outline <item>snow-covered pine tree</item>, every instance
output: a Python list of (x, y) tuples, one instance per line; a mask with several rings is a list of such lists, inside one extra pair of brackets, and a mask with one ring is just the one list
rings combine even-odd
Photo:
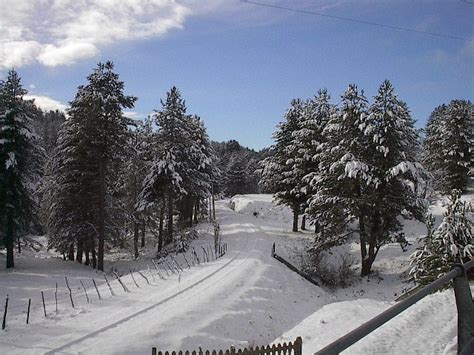
[(195, 116), (188, 116), (186, 122), (186, 127), (189, 131), (191, 145), (188, 146), (187, 161), (187, 173), (183, 181), (187, 194), (182, 198), (181, 205), (186, 208), (180, 210), (180, 217), (183, 221), (188, 219), (190, 226), (198, 220), (198, 214), (200, 210), (202, 201), (211, 194), (212, 188), (211, 189), (212, 178), (215, 172), (214, 169), (215, 154), (212, 147), (204, 125), (202, 121), (199, 117)]
[(97, 231), (96, 211), (92, 210), (91, 206), (97, 205), (98, 201), (97, 192), (90, 187), (98, 185), (98, 175), (86, 157), (84, 140), (80, 117), (73, 115), (64, 122), (58, 134), (57, 144), (47, 165), (44, 186), (43, 202), (48, 211), (47, 223), (48, 241), (48, 248), (54, 248), (58, 251), (68, 256), (69, 260), (74, 260), (74, 246), (77, 246), (77, 260), (82, 262), (82, 252), (85, 252), (85, 262), (87, 266), (91, 261), (89, 255), (92, 254), (92, 266), (96, 268), (97, 260), (95, 251)]
[(247, 186), (249, 179), (249, 173), (247, 169), (248, 159), (244, 154), (235, 154), (230, 157), (227, 167), (227, 170), (225, 176), (225, 183), (224, 181), (226, 195), (231, 196), (238, 194), (245, 194), (247, 190)]
[[(119, 190), (120, 201), (124, 204), (124, 211), (126, 211), (126, 218), (124, 219), (126, 226), (125, 230), (132, 230), (133, 234), (133, 246), (135, 259), (139, 257), (139, 246), (145, 247), (146, 208), (140, 208), (139, 196), (146, 173), (147, 163), (149, 163), (154, 152), (152, 140), (154, 135), (151, 118), (148, 118), (143, 121), (137, 119), (134, 123), (135, 127), (130, 129), (129, 134), (128, 146), (123, 167), (120, 175)], [(141, 228), (141, 242), (139, 245), (140, 233)], [(148, 212), (152, 212), (152, 207)]]
[(32, 182), (39, 173), (39, 159), (41, 155), (33, 127), (32, 117), (35, 113), (30, 109), (34, 108), (31, 102), (24, 101), (23, 96), (28, 92), (21, 86), (21, 80), (16, 71), (10, 70), (5, 81), (0, 81), (0, 227), (0, 237), (7, 250), (6, 268), (14, 267), (14, 256), (13, 252), (15, 239), (19, 238), (21, 232), (27, 230), (35, 212), (32, 188)]
[[(186, 126), (186, 106), (177, 87), (172, 87), (168, 93), (165, 101), (161, 100), (162, 108), (160, 111), (155, 111), (154, 118), (158, 128), (157, 139), (157, 147), (153, 161), (148, 168), (148, 171), (143, 183), (142, 190), (139, 197), (141, 208), (161, 202), (160, 221), (160, 230), (158, 248), (160, 251), (163, 243), (168, 243), (172, 241), (173, 237), (173, 222), (174, 208), (177, 198), (188, 193), (184, 186), (183, 179), (187, 171), (184, 163), (187, 158), (188, 148), (191, 144), (191, 136), (189, 131)], [(167, 236), (165, 241), (162, 234), (163, 222), (165, 213), (165, 201), (167, 206)]]
[[(342, 95), (341, 107), (332, 114), (323, 132), (325, 141), (318, 146), (318, 154), (316, 158), (319, 164), (317, 173), (312, 176), (309, 182), (312, 195), (308, 201), (308, 214), (320, 223), (322, 230), (316, 237), (312, 252), (317, 253), (322, 250), (343, 243), (352, 230), (350, 228), (356, 220), (360, 228), (356, 230), (360, 235), (361, 244), (366, 243), (367, 237), (366, 225), (368, 212), (370, 207), (367, 197), (367, 189), (372, 180), (372, 168), (369, 162), (371, 151), (369, 137), (364, 134), (364, 128), (367, 118), (368, 103), (366, 98), (353, 83)], [(348, 234), (346, 228), (350, 229)]]
[[(80, 223), (88, 226), (94, 230), (92, 253), (95, 254), (95, 240), (98, 240), (97, 269), (103, 270), (104, 250), (106, 235), (116, 230), (118, 215), (110, 207), (118, 201), (113, 197), (117, 191), (117, 184), (120, 167), (124, 162), (125, 152), (127, 147), (129, 119), (124, 116), (123, 109), (132, 108), (137, 98), (123, 94), (124, 84), (113, 70), (114, 66), (112, 62), (98, 64), (97, 68), (87, 78), (88, 84), (84, 86), (79, 86), (75, 99), (71, 102), (69, 113), (71, 125), (68, 138), (61, 153), (64, 159), (74, 164), (81, 177), (76, 183), (71, 176), (66, 173), (67, 181), (60, 181), (67, 185), (69, 195), (65, 196), (57, 194), (52, 206), (59, 201), (68, 204), (88, 198), (87, 205), (79, 204), (85, 210), (74, 214), (74, 218), (78, 217)], [(50, 224), (55, 226), (55, 230), (68, 229), (67, 225), (71, 221), (59, 211), (51, 216)], [(68, 150), (75, 150), (76, 154), (73, 159), (69, 154)], [(67, 235), (63, 233), (57, 237), (69, 239)], [(82, 244), (78, 244), (78, 251), (81, 255)], [(110, 230), (106, 233), (106, 220)], [(69, 201), (63, 201), (66, 197)]]
[(461, 200), (461, 190), (453, 190), (450, 197), (442, 222), (439, 227), (433, 230), (434, 221), (432, 217), (428, 219), (428, 234), (422, 239), (423, 245), (414, 252), (411, 256), (412, 269), (410, 270), (410, 274), (418, 284), (425, 285), (430, 283), (438, 278), (450, 270), (453, 264), (466, 262), (472, 259), (474, 254), (474, 222), (473, 224), (474, 210), (472, 204), (466, 202)]
[[(302, 118), (299, 123), (299, 128), (293, 133), (295, 149), (295, 165), (298, 166), (298, 170), (300, 177), (298, 180), (298, 190), (305, 194), (307, 201), (312, 194), (309, 182), (318, 175), (319, 155), (318, 148), (325, 140), (323, 131), (327, 123), (335, 108), (330, 102), (330, 96), (326, 89), (321, 89), (316, 96), (306, 102), (303, 108), (303, 113)], [(306, 202), (303, 204), (304, 212), (308, 206)]]
[(473, 132), (474, 120), (474, 106), (470, 101), (460, 100), (453, 100), (447, 105), (442, 105), (436, 108), (431, 115), (426, 127), (426, 138), (424, 142), (424, 162), (434, 177), (434, 187), (444, 193), (448, 193), (453, 189), (459, 189), (463, 191), (466, 189), (474, 154), (473, 142), (474, 140)]
[(443, 104), (435, 108), (428, 119), (424, 130), (425, 138), (423, 141), (422, 162), (431, 175), (430, 181), (433, 189), (439, 191), (443, 191), (445, 183), (444, 180), (443, 153), (445, 142), (441, 139), (442, 135), (442, 129), (444, 116), (446, 109), (446, 105)]
[(291, 106), (285, 114), (285, 120), (278, 125), (278, 129), (273, 135), (276, 144), (272, 147), (273, 155), (267, 158), (262, 162), (263, 168), (260, 183), (264, 188), (275, 191), (274, 197), (277, 202), (289, 206), (293, 212), (293, 231), (298, 232), (298, 216), (300, 215), (302, 206), (306, 200), (305, 190), (301, 188), (302, 171), (295, 161), (298, 147), (294, 133), (299, 130), (304, 113), (304, 102), (298, 98), (291, 101)]
[(369, 110), (368, 118), (360, 127), (371, 143), (372, 154), (368, 155), (368, 162), (371, 167), (371, 181), (366, 182), (366, 193), (370, 208), (367, 212), (367, 237), (366, 244), (361, 242), (362, 274), (368, 274), (381, 246), (389, 242), (396, 241), (403, 243), (405, 239), (401, 229), (400, 217), (413, 218), (423, 221), (425, 213), (425, 202), (424, 198), (427, 176), (425, 169), (417, 160), (417, 154), (419, 143), (418, 135), (406, 104), (398, 99), (390, 82), (386, 79), (381, 85)]

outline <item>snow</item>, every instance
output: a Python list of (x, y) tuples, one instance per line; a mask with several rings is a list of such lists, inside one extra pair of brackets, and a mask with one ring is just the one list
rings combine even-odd
[[(113, 259), (106, 260), (106, 269), (116, 296), (111, 296), (102, 274), (75, 262), (64, 261), (42, 248), (37, 252), (26, 250), (16, 260), (16, 269), (0, 270), (0, 303), (9, 293), (10, 303), (6, 331), (0, 332), (0, 352), (9, 354), (82, 353), (120, 354), (149, 353), (153, 345), (162, 350), (226, 349), (233, 345), (238, 348), (293, 340), (298, 336), (303, 336), (303, 354), (311, 354), (394, 304), (394, 299), (412, 285), (403, 282), (409, 267), (409, 255), (418, 246), (417, 239), (427, 231), (421, 223), (411, 221), (405, 222), (405, 233), (411, 244), (404, 254), (398, 244), (389, 244), (382, 248), (374, 265), (375, 275), (367, 278), (354, 277), (349, 287), (333, 290), (313, 285), (272, 258), (270, 253), (273, 242), (277, 244), (277, 252), (298, 266), (302, 245), (312, 239), (312, 231), (290, 233), (292, 214), (288, 207), (275, 205), (271, 195), (238, 195), (229, 200), (217, 201), (216, 206), (222, 241), (228, 244), (228, 254), (216, 260), (184, 269), (183, 273), (169, 275), (160, 267), (165, 280), (148, 270), (150, 253), (135, 261), (125, 254), (115, 253)], [(401, 353), (450, 354), (456, 352), (456, 312), (453, 292), (449, 290), (430, 295), (349, 349), (350, 354), (397, 354)], [(190, 244), (197, 250), (213, 242), (211, 225), (204, 223), (199, 226), (202, 236)], [(354, 242), (340, 249), (358, 260), (358, 244)], [(126, 294), (110, 273), (112, 269), (119, 273), (131, 292)], [(71, 284), (76, 308), (72, 310), (65, 286), (65, 275)], [(135, 272), (138, 289), (128, 273), (130, 269), (141, 270), (149, 278), (151, 285)], [(431, 207), (438, 224), (441, 220), (443, 206), (441, 200)], [(27, 299), (32, 298), (32, 313), (29, 326), (24, 323)], [(56, 281), (59, 287), (58, 313), (54, 311), (54, 292)], [(41, 301), (41, 290), (45, 293), (48, 316), (44, 318)], [(91, 282), (92, 277), (96, 280), (103, 299), (99, 301)], [(86, 284), (91, 303), (86, 302), (80, 279)], [(38, 243), (46, 244), (45, 238), (35, 238)], [(4, 265), (4, 255), (0, 254), (0, 264)]]
[(8, 152), (8, 158), (5, 163), (5, 169), (7, 169), (7, 170), (11, 167), (15, 167), (17, 162), (16, 161), (15, 153), (13, 152)]

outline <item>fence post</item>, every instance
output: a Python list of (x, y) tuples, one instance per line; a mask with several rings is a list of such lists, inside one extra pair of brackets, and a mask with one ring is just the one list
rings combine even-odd
[(95, 281), (95, 279), (92, 279), (93, 283), (94, 286), (98, 295), (99, 300), (101, 300), (101, 296)]
[(3, 317), (2, 326), (2, 330), (4, 330), (6, 326), (6, 319), (8, 306), (9, 298), (8, 293), (6, 299), (5, 303), (5, 307)]
[(58, 312), (57, 301), (58, 288), (58, 284), (56, 281), (55, 286), (55, 311)]
[(72, 308), (75, 308), (73, 299), (72, 295), (72, 291), (69, 285), (67, 277), (65, 277), (65, 279), (66, 285), (69, 291), (70, 300), (71, 302)]
[(47, 315), (45, 305), (44, 294), (42, 290), (41, 293), (42, 299), (44, 314), (44, 316), (47, 317)]
[(462, 269), (462, 274), (454, 278), (454, 289), (458, 318), (458, 355), (474, 336), (474, 304), (473, 302), (469, 284), (464, 266), (458, 264), (453, 267)]
[(109, 282), (105, 273), (104, 272), (104, 277), (109, 289), (112, 296), (116, 296), (115, 295)]
[(125, 292), (130, 292), (127, 286), (123, 283), (118, 274), (114, 271), (113, 273), (118, 281), (119, 281), (120, 285), (121, 285)]
[(132, 279), (135, 284), (137, 288), (140, 288), (135, 279), (133, 275), (133, 273), (131, 269), (130, 270), (130, 274), (132, 278)]
[(90, 303), (90, 299), (89, 298), (84, 284), (82, 280), (80, 280), (80, 282), (82, 286), (86, 297), (87, 303)]
[(302, 355), (302, 338), (298, 336), (294, 343), (294, 355)]
[(29, 324), (30, 311), (31, 305), (31, 298), (29, 298), (28, 302), (27, 315), (26, 324)]
[(147, 284), (151, 284), (150, 283), (148, 279), (141, 271), (137, 271), (139, 274), (140, 275), (146, 280)]

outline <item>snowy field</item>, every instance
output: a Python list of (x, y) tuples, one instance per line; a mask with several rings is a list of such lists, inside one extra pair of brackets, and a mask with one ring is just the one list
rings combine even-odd
[[(312, 285), (271, 257), (271, 245), (276, 243), (278, 253), (292, 260), (296, 266), (305, 261), (301, 245), (311, 242), (312, 232), (291, 233), (291, 212), (284, 207), (274, 205), (270, 195), (247, 195), (217, 202), (217, 217), (220, 223), (222, 240), (228, 244), (228, 253), (223, 257), (205, 264), (183, 267), (183, 272), (168, 275), (164, 267), (160, 267), (161, 279), (150, 261), (153, 251), (136, 261), (118, 254), (106, 263), (106, 270), (115, 295), (111, 295), (102, 275), (78, 263), (63, 261), (53, 253), (25, 251), (14, 270), (0, 270), (0, 303), (9, 294), (10, 304), (6, 330), (0, 332), (0, 354), (25, 354), (62, 353), (113, 354), (150, 353), (152, 346), (165, 350), (224, 349), (234, 345), (238, 348), (291, 340), (303, 336), (303, 353), (311, 354), (390, 306), (403, 290), (414, 286), (404, 282), (409, 264), (409, 254), (417, 247), (417, 237), (426, 232), (423, 225), (411, 222), (406, 224), (405, 230), (412, 245), (403, 253), (397, 244), (388, 245), (382, 249), (374, 265), (375, 275), (364, 279), (354, 276), (350, 286), (336, 291)], [(452, 290), (429, 296), (345, 352), (351, 354), (450, 354), (456, 352), (456, 312)], [(213, 242), (209, 224), (201, 224), (202, 238), (192, 242), (197, 251)], [(355, 242), (344, 250), (353, 258), (355, 269), (358, 262), (358, 248)], [(111, 274), (112, 269), (117, 271), (130, 291), (126, 293)], [(69, 278), (75, 303), (72, 310), (64, 276)], [(29, 326), (25, 324), (28, 297), (33, 299)], [(437, 203), (431, 210), (440, 220), (442, 203)], [(56, 282), (59, 286), (58, 312), (55, 309), (54, 294)], [(42, 313), (41, 290), (45, 293), (47, 317)], [(91, 279), (96, 279), (103, 300), (98, 299)], [(150, 283), (134, 272), (135, 282), (129, 274), (129, 270), (140, 270)], [(85, 284), (91, 303), (87, 302), (80, 280)], [(0, 255), (2, 266), (5, 258)], [(185, 265), (181, 256), (180, 264)]]

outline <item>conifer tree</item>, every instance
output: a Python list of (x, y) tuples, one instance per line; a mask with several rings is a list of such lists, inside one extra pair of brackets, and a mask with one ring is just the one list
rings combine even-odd
[(416, 282), (422, 285), (427, 285), (449, 271), (454, 263), (463, 263), (471, 260), (474, 254), (474, 227), (473, 218), (474, 210), (472, 204), (460, 200), (461, 190), (453, 190), (449, 198), (449, 202), (446, 209), (442, 223), (434, 230), (433, 228), (434, 220), (432, 216), (428, 219), (428, 233), (423, 239), (423, 245), (414, 253), (411, 256), (413, 268), (409, 272)]
[(299, 99), (295, 99), (291, 102), (291, 106), (285, 115), (285, 121), (278, 125), (278, 129), (274, 134), (275, 144), (272, 148), (274, 154), (262, 162), (263, 168), (262, 177), (260, 183), (267, 189), (275, 191), (274, 197), (277, 201), (290, 207), (293, 212), (293, 231), (298, 232), (298, 217), (301, 212), (301, 208), (306, 200), (306, 196), (299, 183), (302, 177), (302, 172), (298, 167), (295, 160), (297, 151), (296, 139), (294, 134), (299, 128), (300, 121), (303, 119), (303, 102)]
[(361, 244), (362, 252), (362, 274), (368, 273), (380, 247), (389, 242), (398, 241), (405, 244), (400, 217), (413, 218), (423, 222), (425, 211), (425, 203), (424, 199), (427, 175), (425, 169), (417, 160), (417, 155), (419, 138), (406, 104), (398, 99), (390, 82), (386, 79), (381, 85), (370, 108), (368, 117), (363, 126), (364, 134), (368, 136), (373, 148), (368, 160), (371, 167), (371, 181), (367, 181), (367, 200), (370, 204), (367, 221), (367, 249), (364, 253), (364, 244)]
[[(298, 189), (306, 195), (306, 202), (312, 194), (310, 187), (310, 183), (313, 178), (317, 178), (319, 167), (319, 146), (325, 142), (325, 138), (323, 132), (330, 117), (335, 110), (335, 106), (329, 103), (330, 96), (326, 89), (318, 90), (318, 94), (304, 105), (302, 118), (299, 123), (298, 128), (293, 134), (294, 137), (295, 165), (298, 166), (300, 178), (297, 179), (299, 185)], [(308, 207), (305, 201), (304, 210)]]
[[(320, 156), (319, 173), (315, 174), (310, 181), (311, 188), (315, 192), (309, 203), (309, 212), (323, 224), (324, 230), (316, 239), (315, 250), (345, 242), (345, 238), (353, 232), (359, 233), (361, 253), (361, 275), (368, 275), (379, 250), (385, 244), (392, 241), (404, 242), (404, 237), (401, 231), (400, 217), (423, 219), (425, 207), (423, 198), (426, 174), (422, 166), (417, 160), (418, 136), (406, 104), (397, 98), (389, 81), (384, 81), (369, 109), (366, 98), (360, 93), (355, 85), (350, 85), (342, 98), (342, 107), (329, 121), (324, 132), (327, 141), (319, 146)], [(355, 220), (359, 228), (355, 230), (349, 227)]]
[(310, 182), (310, 188), (313, 193), (308, 202), (308, 211), (311, 217), (319, 222), (324, 230), (316, 237), (314, 249), (319, 250), (343, 243), (347, 237), (346, 230), (354, 221), (358, 221), (361, 245), (367, 240), (366, 228), (368, 211), (370, 207), (366, 197), (367, 185), (372, 179), (372, 168), (369, 163), (370, 151), (370, 142), (363, 129), (367, 119), (368, 101), (361, 91), (352, 83), (342, 96), (341, 107), (332, 114), (323, 132), (325, 140), (318, 148), (319, 153), (317, 157), (319, 164), (317, 173), (312, 175)]
[[(63, 203), (67, 205), (76, 203), (80, 210), (71, 217), (64, 216), (64, 212), (59, 209), (51, 214), (50, 223), (54, 231), (56, 239), (64, 239), (71, 243), (69, 249), (74, 242), (78, 243), (78, 252), (81, 256), (82, 241), (71, 239), (67, 232), (57, 233), (64, 228), (72, 232), (71, 228), (67, 226), (69, 222), (68, 218), (76, 218), (77, 224), (90, 228), (94, 231), (92, 253), (95, 254), (95, 243), (97, 239), (97, 266), (98, 270), (104, 270), (104, 250), (106, 235), (117, 230), (115, 221), (119, 218), (110, 207), (118, 201), (113, 197), (117, 192), (117, 184), (120, 167), (124, 162), (125, 152), (127, 145), (129, 119), (124, 116), (123, 109), (132, 108), (137, 98), (130, 96), (123, 94), (124, 84), (113, 70), (114, 66), (112, 62), (98, 64), (97, 68), (87, 78), (89, 84), (79, 87), (75, 98), (71, 103), (69, 111), (69, 128), (64, 132), (66, 136), (59, 152), (59, 160), (63, 159), (75, 166), (71, 173), (64, 172), (64, 176), (59, 175), (57, 181), (68, 191), (68, 195), (55, 194), (51, 205), (53, 209)], [(87, 199), (87, 204), (78, 203)], [(81, 178), (75, 178), (76, 171)]]
[(39, 173), (38, 162), (41, 154), (37, 142), (37, 137), (33, 128), (33, 111), (34, 107), (31, 102), (24, 101), (23, 96), (28, 92), (21, 86), (21, 80), (16, 71), (9, 70), (6, 81), (0, 81), (0, 227), (0, 235), (7, 250), (6, 268), (14, 267), (14, 259), (13, 248), (15, 240), (19, 237), (21, 232), (27, 230), (35, 212), (32, 188), (32, 181)]
[[(155, 122), (158, 128), (157, 139), (159, 146), (156, 150), (150, 167), (144, 180), (140, 198), (142, 207), (148, 204), (153, 204), (157, 201), (167, 202), (167, 237), (165, 242), (171, 242), (173, 238), (173, 224), (174, 206), (178, 197), (187, 193), (184, 186), (183, 181), (185, 177), (185, 167), (184, 163), (187, 159), (186, 154), (191, 141), (190, 131), (186, 129), (186, 106), (177, 87), (172, 87), (168, 93), (165, 101), (161, 101), (162, 109), (154, 114)], [(164, 203), (160, 215), (164, 216)], [(159, 244), (159, 250), (162, 242), (160, 239)], [(164, 223), (161, 217), (160, 224)]]
[(426, 132), (426, 139), (424, 143), (425, 153), (424, 160), (428, 168), (433, 175), (435, 183), (435, 187), (444, 193), (448, 193), (453, 189), (459, 189), (462, 191), (466, 190), (474, 153), (474, 135), (473, 131), (474, 121), (474, 106), (470, 101), (460, 100), (453, 100), (447, 105), (443, 105), (438, 107), (434, 110), (427, 123)]

